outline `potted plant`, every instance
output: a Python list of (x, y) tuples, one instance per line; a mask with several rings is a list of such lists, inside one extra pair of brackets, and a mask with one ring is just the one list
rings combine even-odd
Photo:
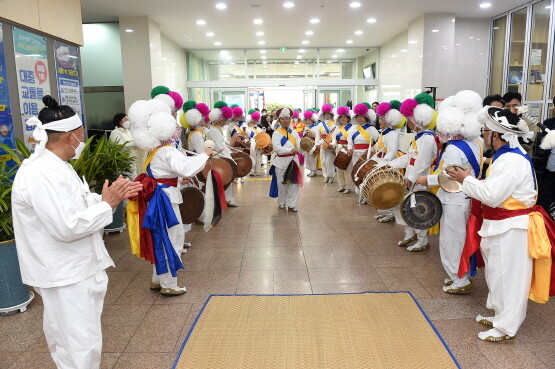
[(20, 140), (16, 139), (17, 149), (13, 149), (4, 144), (0, 144), (0, 148), (12, 157), (10, 161), (4, 161), (0, 163), (0, 314), (3, 315), (13, 314), (19, 311), (24, 312), (34, 296), (27, 286), (22, 282), (14, 237), (11, 198), (13, 179), (23, 159), (28, 157), (30, 153), (25, 146)]
[[(131, 173), (135, 160), (131, 153), (124, 143), (119, 143), (111, 141), (104, 135), (98, 140), (94, 137), (90, 137), (85, 143), (85, 147), (79, 158), (71, 161), (70, 162), (73, 167), (80, 177), (84, 177), (89, 185), (91, 190), (97, 193), (101, 193), (104, 183), (106, 179), (113, 183), (120, 175), (127, 176)], [(123, 221), (124, 211), (124, 206), (122, 202), (116, 209), (113, 216), (114, 220), (111, 224), (105, 227), (105, 232), (123, 232), (125, 226)]]

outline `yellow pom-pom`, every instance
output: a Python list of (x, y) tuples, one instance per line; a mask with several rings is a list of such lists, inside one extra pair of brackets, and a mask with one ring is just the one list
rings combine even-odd
[(406, 122), (406, 118), (405, 116), (401, 116), (401, 120), (399, 124), (393, 128), (398, 129), (399, 129), (405, 126)]
[(433, 117), (432, 121), (428, 124), (427, 128), (430, 129), (434, 129), (436, 127), (437, 123), (438, 114), (436, 110), (433, 110)]
[(185, 114), (181, 114), (180, 119), (180, 123), (184, 128), (189, 129), (190, 127), (188, 123), (185, 118)]

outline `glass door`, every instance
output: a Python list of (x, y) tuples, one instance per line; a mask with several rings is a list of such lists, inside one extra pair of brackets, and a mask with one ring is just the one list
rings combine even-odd
[(318, 88), (318, 96), (319, 106), (322, 106), (324, 104), (330, 104), (334, 107), (352, 105), (353, 91), (353, 87), (341, 87), (337, 88)]
[(247, 89), (212, 89), (210, 94), (212, 99), (210, 106), (212, 106), (217, 101), (223, 101), (230, 105), (236, 104), (245, 110), (247, 105)]
[(304, 98), (303, 107), (303, 111), (304, 111), (308, 109), (316, 108), (316, 90), (314, 89), (305, 89), (304, 91), (303, 89)]

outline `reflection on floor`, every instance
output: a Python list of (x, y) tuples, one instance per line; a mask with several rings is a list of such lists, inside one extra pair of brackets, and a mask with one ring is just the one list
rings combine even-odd
[[(198, 225), (187, 235), (193, 246), (183, 257), (186, 270), (179, 273), (180, 285), (188, 288), (187, 295), (168, 299), (149, 290), (151, 265), (130, 255), (126, 234), (105, 236), (105, 240), (109, 251), (117, 266), (108, 271), (110, 279), (103, 319), (104, 345), (102, 368), (170, 368), (180, 346), (207, 296), (218, 293), (231, 294), (238, 293), (283, 294), (409, 290), (415, 295), (454, 353), (463, 368), (555, 368), (555, 302), (541, 305), (530, 302), (527, 318), (514, 343), (506, 344), (483, 343), (475, 336), (483, 328), (473, 320), (476, 315), (489, 313), (485, 306), (487, 291), (482, 272), (474, 281), (474, 290), (470, 295), (460, 296), (447, 295), (441, 291), (444, 275), (439, 258), (437, 236), (431, 237), (431, 250), (413, 255), (395, 244), (403, 235), (402, 227), (391, 224), (381, 224), (374, 220), (375, 210), (368, 206), (357, 206), (355, 194), (344, 195), (337, 192), (337, 184), (323, 184), (323, 177), (305, 178), (297, 214), (278, 209), (276, 201), (267, 196), (269, 185), (268, 177), (248, 178), (245, 183), (234, 185), (239, 207), (228, 210), (220, 224), (206, 234)], [(42, 302), (37, 298), (25, 313), (0, 318), (0, 369), (54, 368), (42, 332)]]

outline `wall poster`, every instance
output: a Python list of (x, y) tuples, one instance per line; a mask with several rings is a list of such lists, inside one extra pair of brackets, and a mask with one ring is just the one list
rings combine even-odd
[(67, 105), (74, 109), (84, 123), (84, 118), (82, 106), (82, 101), (80, 75), (79, 51), (77, 47), (60, 42), (54, 40), (54, 49), (56, 76), (60, 105)]
[[(0, 23), (0, 142), (14, 148), (15, 146), (13, 123), (11, 116), (9, 93), (5, 60), (5, 56), (3, 38), (2, 23)], [(0, 162), (10, 160), (11, 157), (7, 153), (0, 149)]]

